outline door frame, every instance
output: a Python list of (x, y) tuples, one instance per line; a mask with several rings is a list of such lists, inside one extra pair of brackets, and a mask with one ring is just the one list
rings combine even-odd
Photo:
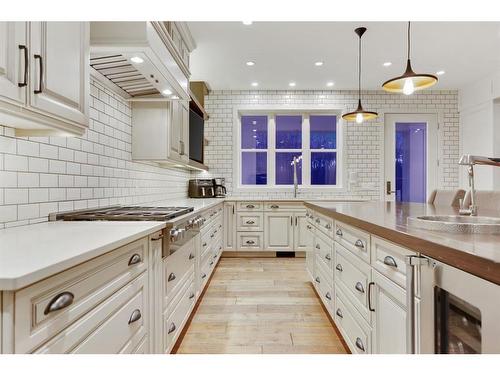
[[(441, 143), (441, 129), (440, 125), (442, 122), (443, 116), (442, 112), (432, 111), (416, 111), (407, 112), (396, 111), (392, 112), (388, 112), (384, 114), (384, 128), (382, 133), (383, 145), (381, 152), (381, 169), (383, 172), (381, 175), (381, 185), (380, 196), (382, 201), (391, 201), (386, 194), (386, 185), (387, 177), (386, 158), (389, 152), (386, 140), (386, 135), (390, 123), (401, 122), (419, 122), (426, 121), (428, 125), (427, 130), (427, 172), (432, 167), (431, 175), (427, 174), (426, 201), (433, 190), (441, 187), (442, 184), (441, 179), (441, 164), (440, 162), (442, 154)], [(435, 160), (431, 163), (428, 152), (434, 148)], [(430, 139), (431, 144), (428, 143)]]

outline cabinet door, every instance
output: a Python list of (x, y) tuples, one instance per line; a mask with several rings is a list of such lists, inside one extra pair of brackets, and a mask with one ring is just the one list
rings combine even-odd
[(308, 226), (307, 219), (305, 213), (294, 213), (294, 247), (295, 251), (308, 251), (312, 250), (313, 237), (307, 227)]
[(26, 105), (27, 79), (27, 73), (29, 57), (29, 52), (27, 48), (27, 42), (26, 38), (27, 22), (0, 22), (0, 100), (5, 100), (9, 102), (14, 102), (18, 105)]
[(85, 22), (30, 22), (30, 90), (29, 105), (33, 110), (74, 122), (83, 125), (88, 126), (89, 67), (89, 24)]
[(224, 203), (224, 250), (234, 250), (235, 248), (236, 233), (235, 218), (235, 202), (229, 203)]
[(294, 217), (293, 213), (288, 212), (276, 213), (264, 213), (264, 249), (272, 249), (278, 251), (293, 251), (293, 239)]
[(182, 105), (180, 101), (172, 101), (171, 109), (170, 124), (169, 123), (170, 131), (170, 136), (169, 159), (181, 161), (181, 154), (182, 118)]
[(189, 108), (187, 103), (181, 103), (181, 109), (180, 107), (181, 112), (180, 117), (182, 126), (181, 127), (180, 152), (181, 160), (187, 163), (189, 162)]
[(395, 283), (380, 274), (376, 271), (373, 271), (374, 283), (371, 298), (373, 302), (372, 308), (374, 317), (373, 324), (374, 328), (373, 341), (373, 352), (377, 354), (406, 354), (406, 317), (407, 315), (405, 291)]

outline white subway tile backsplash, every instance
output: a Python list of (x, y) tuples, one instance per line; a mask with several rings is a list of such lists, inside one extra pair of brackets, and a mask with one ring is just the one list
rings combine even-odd
[(4, 204), (21, 204), (28, 203), (28, 189), (5, 189), (4, 192)]
[(28, 171), (28, 158), (25, 156), (20, 156), (16, 155), (6, 154), (4, 157), (4, 169), (6, 170), (17, 171)]
[(33, 187), (38, 187), (39, 185), (39, 174), (37, 173), (30, 173), (18, 172), (18, 187), (28, 187), (26, 188)]

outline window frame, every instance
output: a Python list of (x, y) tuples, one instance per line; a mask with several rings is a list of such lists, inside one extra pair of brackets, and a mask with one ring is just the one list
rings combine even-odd
[[(271, 106), (264, 105), (260, 106), (246, 106), (234, 107), (233, 113), (233, 191), (243, 193), (249, 193), (253, 191), (290, 191), (294, 185), (275, 185), (275, 161), (277, 152), (301, 152), (303, 157), (302, 182), (298, 189), (302, 191), (311, 191), (334, 192), (345, 191), (346, 169), (344, 164), (345, 140), (343, 134), (344, 123), (341, 117), (342, 109), (335, 107), (327, 107), (323, 106), (311, 107)], [(268, 115), (268, 149), (242, 149), (241, 144), (241, 117), (247, 115)], [(311, 115), (335, 115), (337, 119), (336, 140), (336, 149), (310, 149), (310, 124), (309, 119)], [(302, 115), (302, 149), (276, 149), (276, 115)], [(243, 185), (241, 173), (241, 154), (245, 151), (267, 152), (267, 185)], [(336, 160), (337, 168), (336, 185), (311, 185), (311, 152), (336, 152)]]

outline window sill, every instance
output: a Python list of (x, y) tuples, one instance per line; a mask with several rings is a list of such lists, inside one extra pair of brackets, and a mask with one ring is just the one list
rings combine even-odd
[[(289, 192), (293, 193), (294, 189), (293, 186), (266, 186), (252, 185), (250, 186), (238, 186), (233, 189), (233, 193), (244, 193), (263, 192), (267, 193), (272, 192), (281, 193), (285, 192)], [(312, 192), (322, 192), (320, 193), (329, 192), (343, 192), (347, 191), (347, 188), (342, 186), (311, 186), (303, 187), (299, 186), (298, 193), (305, 192), (311, 193)]]

